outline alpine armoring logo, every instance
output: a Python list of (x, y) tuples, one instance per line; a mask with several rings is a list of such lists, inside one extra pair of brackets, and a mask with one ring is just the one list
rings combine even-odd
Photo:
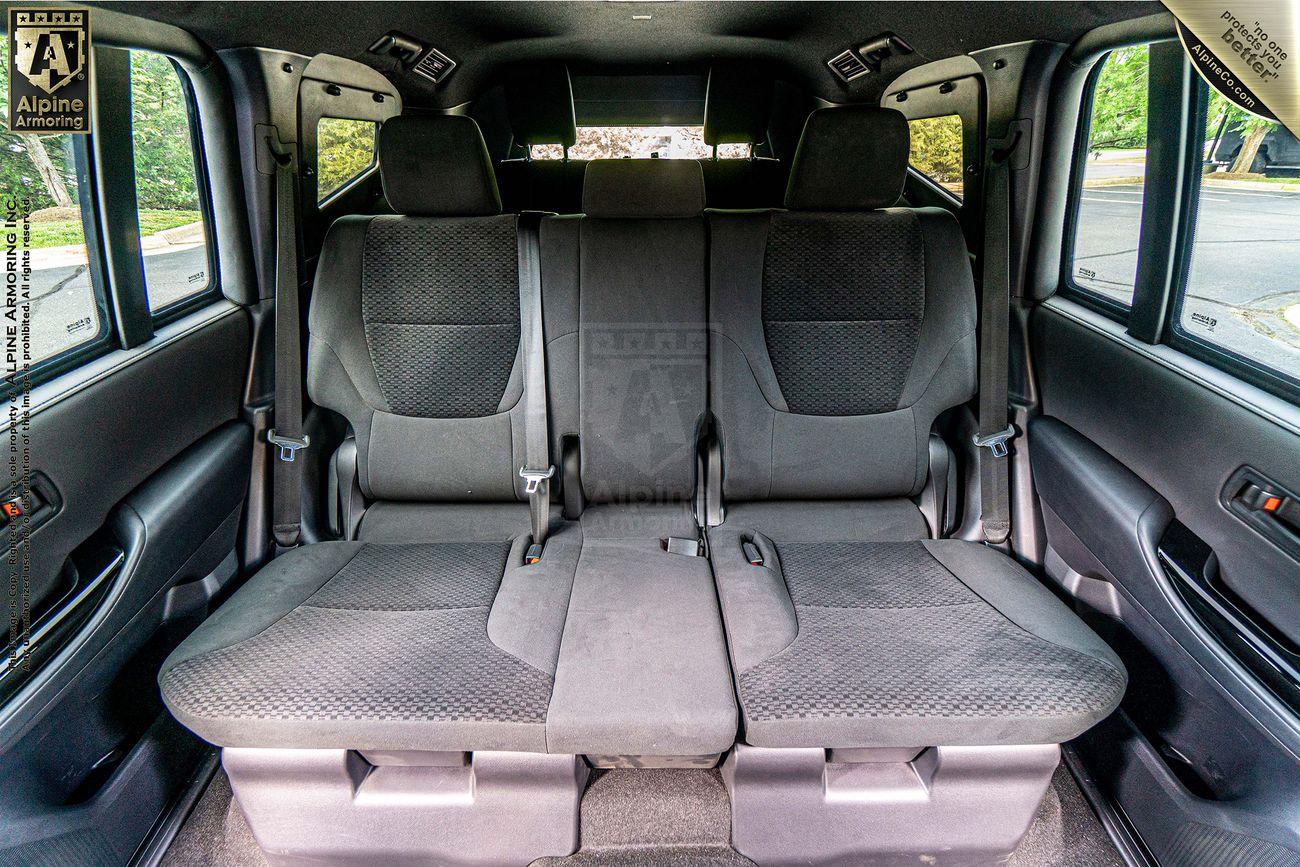
[[(1218, 56), (1211, 44), (1198, 38), (1179, 20), (1177, 26), (1180, 38), (1199, 75), (1213, 88), (1235, 105), (1247, 112), (1271, 120), (1277, 119), (1254, 93), (1248, 85), (1239, 81), (1237, 77)], [(1230, 27), (1223, 37), (1226, 50), (1233, 51), (1249, 60), (1248, 44), (1234, 28)]]
[(88, 133), (90, 129), (90, 22), (88, 9), (9, 9), (9, 129), (13, 132), (36, 133)]

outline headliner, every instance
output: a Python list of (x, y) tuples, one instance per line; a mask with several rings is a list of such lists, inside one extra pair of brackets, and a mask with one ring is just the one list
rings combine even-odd
[[(596, 2), (109, 2), (96, 5), (181, 26), (215, 49), (260, 46), (310, 55), (325, 52), (361, 61), (389, 75), (411, 105), (448, 107), (472, 100), (491, 84), (501, 63), (562, 60), (589, 67), (694, 62), (718, 58), (744, 58), (766, 63), (819, 97), (833, 102), (876, 101), (890, 80), (915, 65), (993, 46), (1035, 39), (1069, 43), (1095, 27), (1164, 10), (1159, 2), (731, 2), (635, 2), (603, 0)], [(438, 47), (461, 65), (439, 88), (366, 51), (370, 43), (392, 29)], [(916, 49), (915, 54), (888, 61), (882, 72), (843, 86), (824, 65), (834, 55), (883, 31), (894, 31)]]

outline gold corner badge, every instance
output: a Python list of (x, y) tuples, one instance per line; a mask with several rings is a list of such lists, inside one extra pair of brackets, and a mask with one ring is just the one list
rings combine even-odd
[(44, 134), (65, 133), (88, 133), (90, 129), (90, 13), (87, 9), (42, 8), (11, 9), (9, 13), (8, 47), (9, 97), (8, 127), (11, 132)]

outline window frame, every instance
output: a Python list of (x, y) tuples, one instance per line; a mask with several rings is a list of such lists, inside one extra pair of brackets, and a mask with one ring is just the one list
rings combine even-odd
[[(1211, 366), (1283, 400), (1300, 406), (1300, 380), (1192, 333), (1181, 327), (1182, 303), (1187, 293), (1199, 211), (1205, 116), (1208, 104), (1208, 86), (1193, 69), (1184, 55), (1180, 102), (1187, 114), (1187, 133), (1175, 144), (1169, 141), (1167, 124), (1148, 124), (1148, 157), (1153, 136), (1164, 136), (1165, 146), (1180, 151), (1182, 160), (1148, 161), (1138, 244), (1138, 262), (1132, 306), (1126, 306), (1079, 285), (1073, 280), (1072, 263), (1096, 85), (1106, 61), (1116, 49), (1136, 45), (1178, 44), (1176, 39), (1160, 36), (1138, 42), (1114, 44), (1097, 58), (1085, 82), (1076, 125), (1056, 293), (1123, 325), (1132, 338), (1151, 345), (1164, 345), (1188, 357)], [(1177, 187), (1178, 212), (1171, 225), (1171, 236), (1152, 237), (1147, 218), (1147, 185), (1171, 183)], [(1145, 260), (1154, 261), (1163, 286), (1142, 286)], [(1161, 262), (1162, 248), (1172, 244), (1173, 252), (1167, 263)]]
[[(176, 320), (203, 306), (223, 297), (216, 237), (208, 167), (202, 132), (201, 119), (193, 86), (188, 74), (175, 58), (162, 52), (150, 51), (167, 59), (178, 78), (186, 104), (188, 132), (190, 136), (196, 187), (204, 228), (205, 246), (208, 262), (208, 284), (202, 291), (179, 299), (159, 309), (150, 311), (150, 316), (156, 329)], [(142, 272), (148, 293), (148, 279), (142, 256)], [(139, 213), (138, 190), (135, 212)]]
[[(313, 168), (317, 186), (317, 199), (315, 205), (318, 211), (326, 209), (336, 200), (370, 178), (379, 168), (378, 149), (378, 141), (381, 122), (365, 118), (342, 117), (327, 114), (318, 116), (314, 133), (315, 144), (315, 164)], [(319, 198), (319, 182), (320, 172), (319, 125), (326, 120), (337, 120), (371, 124), (373, 128), (372, 160), (364, 169), (350, 178), (323, 198)]]
[[(1186, 182), (1181, 192), (1183, 207), (1174, 230), (1177, 234), (1176, 256), (1167, 317), (1161, 341), (1177, 351), (1221, 369), (1247, 382), (1284, 399), (1300, 404), (1300, 377), (1294, 377), (1233, 350), (1229, 347), (1204, 338), (1185, 329), (1182, 324), (1183, 303), (1190, 287), (1189, 279), (1194, 255), (1202, 185), (1201, 162), (1198, 158), (1194, 171), (1187, 172)], [(1209, 97), (1208, 85), (1197, 75), (1192, 86), (1191, 106), (1193, 134), (1187, 144), (1189, 154), (1203, 154)]]
[[(1082, 198), (1087, 155), (1090, 139), (1096, 87), (1107, 62), (1116, 49), (1129, 46), (1117, 46), (1106, 51), (1097, 59), (1088, 75), (1081, 100), (1073, 148), (1059, 271), (1058, 289), (1060, 293), (1109, 318), (1127, 326), (1132, 316), (1132, 303), (1127, 305), (1080, 285), (1075, 281), (1073, 264)], [(1141, 232), (1139, 223), (1139, 236), (1135, 241), (1139, 246), (1140, 257)], [(1142, 203), (1145, 209), (1145, 189)], [(1137, 273), (1135, 269), (1135, 295)]]

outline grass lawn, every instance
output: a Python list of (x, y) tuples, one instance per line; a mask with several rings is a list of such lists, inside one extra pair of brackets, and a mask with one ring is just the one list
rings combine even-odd
[[(38, 215), (31, 223), (31, 248), (38, 249), (84, 243), (82, 225), (79, 219), (41, 220)], [(141, 236), (146, 237), (168, 229), (196, 222), (202, 217), (198, 211), (184, 210), (145, 210), (140, 212), (139, 219)]]

